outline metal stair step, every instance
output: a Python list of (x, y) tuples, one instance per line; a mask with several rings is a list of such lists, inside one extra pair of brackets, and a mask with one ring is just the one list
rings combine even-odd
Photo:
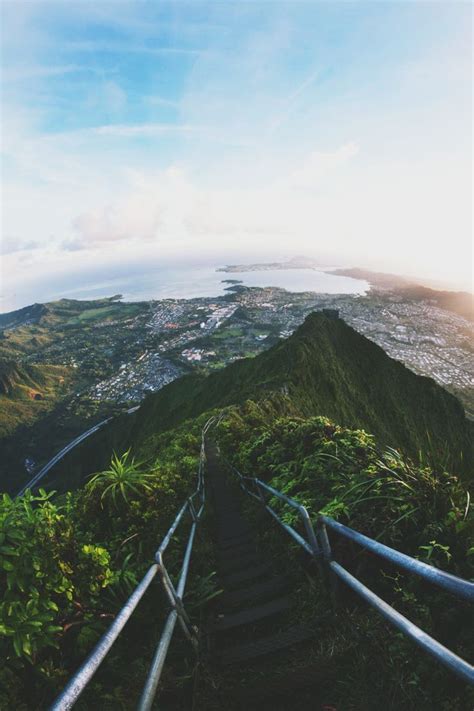
[(227, 551), (242, 545), (245, 544), (252, 543), (255, 539), (255, 534), (250, 534), (246, 533), (236, 537), (227, 538), (218, 540), (218, 546), (219, 550), (223, 551)]
[(252, 555), (256, 554), (256, 550), (255, 543), (252, 542), (248, 543), (243, 543), (234, 547), (229, 550), (222, 551), (218, 557), (218, 561), (224, 564), (231, 561), (236, 558), (242, 558), (248, 555)]
[(226, 589), (243, 582), (258, 578), (266, 574), (269, 574), (271, 569), (268, 563), (263, 563), (228, 575), (223, 577), (222, 582)]
[[(281, 702), (285, 698), (288, 709), (292, 707), (290, 699), (298, 698), (299, 708), (305, 708), (320, 709), (324, 708), (324, 701), (328, 694), (324, 692), (324, 687), (332, 687), (337, 675), (338, 665), (342, 660), (342, 654), (339, 658), (333, 657), (293, 669), (282, 670), (278, 673), (270, 675), (267, 674), (259, 680), (249, 684), (237, 686), (229, 689), (232, 699), (238, 697), (242, 703), (241, 709), (248, 708), (257, 701), (264, 704), (263, 708), (268, 709), (267, 704), (276, 698)], [(310, 690), (310, 707), (301, 703)]]
[(252, 600), (256, 600), (263, 597), (272, 597), (288, 588), (288, 582), (286, 578), (282, 577), (277, 578), (271, 578), (262, 582), (256, 583), (244, 588), (228, 592), (224, 591), (221, 600), (223, 606), (236, 606)]
[(248, 522), (241, 516), (227, 516), (224, 518), (217, 518), (217, 524), (219, 528), (248, 528)]
[(210, 625), (210, 631), (218, 632), (227, 630), (236, 627), (256, 622), (260, 620), (280, 613), (290, 608), (291, 604), (289, 596), (284, 596), (263, 604), (240, 611), (236, 613), (232, 613), (224, 616)]
[(227, 517), (236, 516), (242, 516), (242, 511), (240, 507), (234, 505), (224, 506), (220, 505), (217, 514), (219, 517), (223, 519)]
[(249, 524), (245, 521), (235, 522), (230, 522), (226, 521), (217, 526), (217, 533), (220, 538), (228, 538), (237, 537), (241, 535), (251, 533), (252, 529)]
[(229, 556), (228, 559), (222, 561), (219, 567), (220, 573), (224, 576), (242, 569), (243, 570), (262, 562), (262, 557), (256, 553), (247, 553), (246, 555), (238, 556)]
[(233, 513), (232, 515), (228, 515), (224, 516), (218, 514), (216, 518), (218, 525), (222, 526), (229, 525), (239, 525), (243, 524), (248, 525), (247, 520), (239, 513)]
[(224, 664), (232, 664), (246, 661), (250, 659), (280, 651), (295, 644), (309, 639), (315, 635), (315, 631), (311, 626), (302, 625), (293, 627), (268, 637), (253, 642), (241, 644), (219, 651), (220, 661)]

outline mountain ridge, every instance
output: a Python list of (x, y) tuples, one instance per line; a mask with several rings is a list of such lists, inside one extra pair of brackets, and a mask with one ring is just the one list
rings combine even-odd
[(304, 416), (324, 415), (345, 426), (363, 428), (373, 433), (382, 444), (398, 447), (412, 457), (428, 453), (439, 461), (446, 456), (457, 469), (467, 471), (472, 463), (472, 425), (465, 416), (461, 403), (429, 377), (416, 375), (401, 363), (390, 358), (383, 349), (350, 327), (341, 319), (334, 320), (318, 312), (311, 313), (292, 336), (253, 358), (243, 359), (207, 376), (192, 374), (174, 382), (147, 398), (138, 412), (133, 434), (141, 440), (157, 427), (164, 430), (210, 409), (241, 403), (247, 399), (288, 396)]

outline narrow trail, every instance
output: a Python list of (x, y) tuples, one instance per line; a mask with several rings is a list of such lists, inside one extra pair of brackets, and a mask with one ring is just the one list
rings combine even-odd
[[(308, 667), (291, 670), (289, 664), (286, 675), (281, 676), (281, 669), (272, 674), (275, 659), (280, 661), (290, 654), (293, 647), (315, 638), (316, 626), (308, 624), (295, 624), (291, 619), (294, 602), (292, 594), (294, 581), (256, 547), (257, 532), (242, 512), (241, 501), (238, 491), (215, 448), (210, 447), (207, 453), (208, 481), (214, 513), (218, 583), (223, 592), (218, 598), (207, 625), (210, 668), (218, 672), (222, 685), (215, 693), (212, 709), (292, 709), (295, 699), (288, 699), (289, 694), (314, 684), (314, 679), (321, 675), (311, 676)], [(298, 695), (298, 707), (316, 709), (314, 696), (308, 706), (302, 706), (303, 698)], [(197, 705), (200, 711), (211, 706)]]
[[(474, 583), (455, 576), (389, 547), (323, 514), (318, 517), (315, 530), (306, 507), (258, 478), (243, 475), (223, 462), (216, 447), (205, 435), (218, 419), (212, 416), (203, 427), (196, 491), (186, 499), (157, 550), (149, 568), (102, 637), (50, 707), (52, 711), (67, 711), (72, 708), (95, 674), (158, 573), (171, 605), (137, 706), (142, 711), (156, 708), (206, 711), (335, 711), (333, 697), (342, 698), (337, 689), (343, 684), (345, 701), (351, 698), (354, 676), (343, 676), (358, 653), (358, 639), (350, 634), (333, 644), (347, 611), (335, 594), (335, 581), (342, 580), (349, 595), (356, 594), (427, 654), (469, 684), (474, 684), (474, 667), (417, 626), (368, 587), (335, 559), (328, 530), (410, 573), (466, 601), (474, 601)], [(203, 550), (212, 554), (201, 562), (210, 572), (217, 569), (219, 593), (208, 605), (197, 628), (192, 625), (183, 602), (195, 536), (207, 500), (210, 505)], [(177, 622), (198, 653), (190, 664), (185, 651), (177, 652), (183, 667), (169, 693), (155, 699), (167, 655)], [(163, 558), (181, 522), (188, 521), (192, 517), (177, 583), (172, 582)], [(298, 523), (288, 524), (274, 507), (274, 500), (282, 501), (298, 514)], [(292, 539), (297, 545), (290, 548), (280, 546), (270, 525)], [(259, 502), (248, 518), (243, 504), (243, 492)], [(355, 626), (351, 617), (345, 620), (347, 630)], [(271, 541), (271, 548), (264, 549), (264, 540)], [(188, 684), (189, 692), (183, 692), (183, 684)]]

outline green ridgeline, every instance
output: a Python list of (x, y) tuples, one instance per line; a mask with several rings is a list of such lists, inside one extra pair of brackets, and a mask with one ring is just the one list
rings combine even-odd
[[(50, 487), (54, 477), (79, 487), (54, 499), (45, 494), (0, 502), (0, 648), (5, 664), (0, 676), (0, 708), (45, 709), (109, 625), (153, 559), (153, 554), (187, 495), (195, 488), (202, 426), (211, 413), (227, 408), (225, 419), (211, 436), (219, 441), (222, 452), (246, 474), (257, 475), (306, 504), (314, 517), (320, 510), (380, 540), (465, 578), (472, 577), (472, 511), (464, 484), (449, 470), (467, 471), (472, 458), (469, 424), (458, 401), (429, 379), (418, 377), (341, 321), (313, 313), (293, 336), (255, 358), (240, 361), (207, 377), (188, 375), (148, 398), (135, 416), (123, 415), (69, 456), (45, 483)], [(263, 671), (285, 678), (290, 664), (303, 669), (329, 664), (327, 677), (321, 681), (321, 703), (343, 709), (415, 708), (424, 711), (472, 708), (472, 694), (389, 627), (364, 605), (342, 592), (338, 610), (332, 611), (329, 592), (314, 570), (303, 573), (304, 562), (290, 542), (277, 536), (269, 519), (257, 519), (261, 549), (297, 580), (299, 621), (320, 620), (320, 633), (315, 643)], [(169, 606), (158, 587), (144, 599), (78, 705), (78, 709), (134, 709)], [(426, 590), (422, 584), (355, 554), (352, 546), (336, 542), (335, 555), (396, 608), (465, 658), (470, 658), (471, 647), (465, 607), (447, 594)], [(202, 533), (197, 540), (185, 602), (195, 624), (201, 625), (207, 602), (218, 594), (212, 520), (212, 504), (209, 500)], [(185, 639), (177, 635), (164, 675), (160, 699), (162, 709), (190, 709), (188, 692), (195, 662)], [(227, 681), (213, 668), (204, 668), (198, 691), (200, 709), (217, 709), (215, 689)], [(175, 538), (168, 559), (172, 576), (177, 572), (185, 538)], [(106, 470), (81, 487), (76, 465), (87, 475), (102, 467)], [(94, 455), (110, 462), (113, 448), (118, 452), (110, 464), (94, 464)], [(394, 446), (412, 455), (413, 462), (386, 446)], [(277, 707), (289, 711), (295, 707), (293, 698)], [(292, 524), (290, 510), (279, 511)]]
[(254, 358), (241, 360), (209, 376), (190, 375), (171, 383), (158, 393), (148, 397), (138, 413), (131, 440), (142, 441), (158, 430), (165, 430), (184, 420), (211, 409), (242, 403), (248, 398), (259, 399), (272, 395), (280, 399), (282, 410), (307, 416), (318, 415), (327, 416), (343, 426), (363, 428), (374, 434), (379, 444), (398, 448), (413, 458), (444, 466), (466, 475), (472, 470), (474, 425), (466, 417), (459, 401), (429, 378), (418, 376), (399, 362), (391, 358), (377, 345), (351, 328), (341, 319), (331, 319), (320, 313), (312, 313), (292, 336)]

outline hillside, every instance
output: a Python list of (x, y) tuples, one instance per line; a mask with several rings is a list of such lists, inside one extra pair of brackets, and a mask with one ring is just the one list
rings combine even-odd
[(0, 438), (12, 434), (19, 425), (30, 425), (33, 421), (51, 410), (59, 398), (66, 392), (70, 377), (68, 369), (62, 366), (22, 364), (0, 359)]
[(47, 307), (43, 304), (36, 303), (34, 304), (9, 313), (0, 314), (0, 329), (11, 329), (30, 324), (37, 323), (47, 312)]
[(167, 429), (187, 418), (196, 416), (209, 409), (241, 403), (247, 399), (273, 395), (278, 397), (287, 396), (293, 410), (298, 410), (303, 416), (324, 415), (345, 426), (363, 428), (373, 433), (381, 444), (395, 446), (417, 459), (420, 451), (433, 462), (452, 465), (455, 470), (467, 472), (472, 464), (472, 425), (466, 418), (459, 401), (430, 379), (416, 375), (400, 363), (392, 359), (378, 346), (351, 328), (341, 319), (333, 320), (320, 313), (313, 313), (291, 337), (256, 357), (238, 361), (224, 369), (208, 376), (191, 375), (174, 382), (155, 395), (148, 397), (138, 414), (132, 437), (142, 440), (158, 429)]
[[(343, 322), (314, 312), (292, 336), (256, 357), (239, 361), (206, 377), (195, 375), (181, 378), (150, 397), (135, 414), (121, 416), (70, 454), (43, 483), (67, 495), (38, 494), (0, 501), (6, 541), (0, 552), (0, 622), (5, 630), (0, 645), (6, 664), (1, 674), (0, 707), (47, 709), (55, 695), (97, 642), (144, 573), (183, 501), (194, 488), (203, 424), (225, 405), (226, 415), (208, 438), (218, 442), (221, 454), (245, 474), (257, 476), (306, 505), (313, 516), (322, 511), (387, 544), (469, 579), (472, 575), (472, 519), (465, 484), (449, 471), (449, 458), (460, 467), (469, 463), (469, 425), (457, 400), (430, 380), (413, 374)], [(342, 591), (336, 620), (327, 614), (331, 601), (323, 579), (298, 556), (298, 552), (249, 506), (244, 512), (255, 520), (259, 549), (294, 581), (294, 609), (287, 624), (318, 624), (318, 637), (293, 653), (230, 677), (236, 689), (271, 678), (286, 685), (289, 671), (304, 673), (324, 702), (336, 708), (380, 708), (388, 697), (394, 702), (386, 708), (469, 708), (467, 693), (460, 685), (453, 690), (452, 676), (419, 653), (361, 603)], [(81, 709), (132, 708), (140, 692), (168, 605), (154, 594), (144, 600), (81, 701)], [(423, 584), (407, 583), (353, 552), (353, 546), (336, 542), (337, 557), (387, 601), (463, 657), (471, 656), (466, 607), (442, 594), (427, 596)], [(212, 506), (208, 508), (193, 558), (186, 601), (194, 624), (201, 626), (221, 591)], [(176, 637), (160, 690), (163, 708), (188, 709), (193, 660), (183, 638)], [(206, 657), (194, 707), (208, 711), (243, 707), (220, 703), (216, 689), (229, 690), (229, 676)], [(4, 385), (14, 390), (34, 381), (35, 373), (12, 369), (4, 372)], [(419, 447), (427, 454), (419, 466), (385, 445), (393, 444), (417, 456)], [(177, 534), (169, 557), (171, 573), (177, 573), (176, 550), (185, 545), (185, 538)], [(293, 697), (270, 709), (293, 710)], [(291, 512), (281, 504), (279, 511), (292, 524)], [(314, 668), (325, 670), (323, 677), (314, 678)], [(9, 575), (15, 567), (22, 573), (16, 579)], [(435, 469), (428, 466), (430, 458), (440, 463)]]

